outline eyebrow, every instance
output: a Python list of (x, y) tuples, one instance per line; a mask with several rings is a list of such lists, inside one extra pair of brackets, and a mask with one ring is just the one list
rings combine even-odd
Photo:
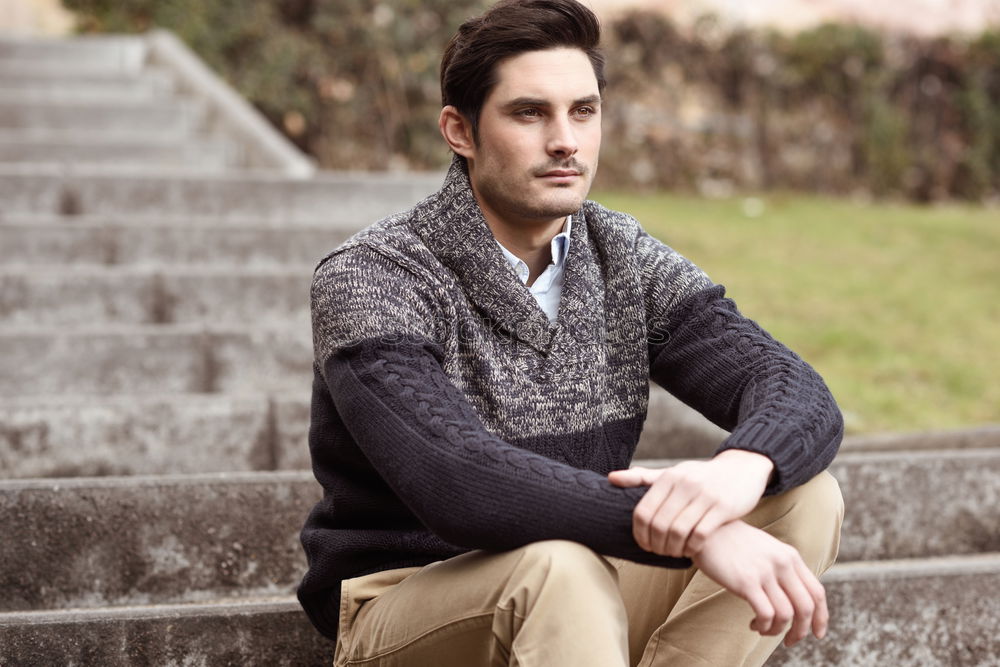
[[(524, 106), (551, 107), (552, 103), (547, 100), (539, 98), (523, 97), (519, 97), (503, 105), (503, 109), (511, 109)], [(601, 99), (600, 95), (595, 94), (574, 100), (571, 106), (577, 106), (587, 104), (596, 104), (600, 103)]]

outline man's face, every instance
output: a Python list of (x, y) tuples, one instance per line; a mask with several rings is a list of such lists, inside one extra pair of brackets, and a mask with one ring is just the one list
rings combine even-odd
[(486, 99), (480, 115), (478, 145), (470, 147), (467, 156), (472, 187), (485, 212), (515, 227), (535, 227), (577, 212), (588, 193), (597, 167), (601, 136), (601, 111), (598, 84), (590, 61), (582, 49), (558, 48), (549, 50), (527, 52), (502, 61), (497, 67), (497, 83)]

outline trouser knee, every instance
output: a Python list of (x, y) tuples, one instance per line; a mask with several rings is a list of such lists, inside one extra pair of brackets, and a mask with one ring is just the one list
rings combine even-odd
[(552, 539), (530, 543), (519, 549), (522, 555), (517, 567), (522, 570), (534, 569), (542, 572), (558, 586), (562, 583), (584, 585), (590, 582), (597, 583), (606, 583), (610, 581), (617, 585), (617, 570), (609, 561), (585, 545), (570, 540)]
[(617, 569), (605, 558), (582, 544), (565, 540), (546, 540), (529, 544), (516, 550), (518, 557), (507, 583), (499, 598), (492, 628), (494, 636), (505, 650), (499, 652), (500, 657), (520, 655), (516, 664), (539, 664), (608, 665), (623, 666), (628, 664), (628, 617), (618, 586)]
[(805, 561), (815, 572), (820, 573), (828, 569), (836, 559), (840, 542), (840, 531), (844, 514), (844, 503), (839, 484), (829, 472), (824, 471), (805, 483), (782, 494), (765, 499), (758, 508), (764, 510), (762, 518), (767, 522), (759, 527), (797, 548)]

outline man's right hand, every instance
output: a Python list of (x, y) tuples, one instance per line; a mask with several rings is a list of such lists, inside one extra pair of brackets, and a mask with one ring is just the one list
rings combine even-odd
[(695, 565), (711, 579), (748, 602), (756, 615), (749, 628), (763, 635), (776, 635), (782, 632), (790, 620), (794, 622), (783, 642), (787, 646), (791, 646), (806, 636), (810, 629), (818, 639), (826, 634), (829, 617), (824, 587), (805, 564), (797, 550), (766, 533), (741, 521), (734, 521), (722, 526), (712, 533), (697, 554), (690, 554)]

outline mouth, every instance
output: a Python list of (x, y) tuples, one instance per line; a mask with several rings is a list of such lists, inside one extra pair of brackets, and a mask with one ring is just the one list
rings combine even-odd
[(550, 182), (559, 183), (567, 183), (572, 181), (581, 176), (581, 172), (574, 170), (551, 170), (540, 175), (540, 177)]

